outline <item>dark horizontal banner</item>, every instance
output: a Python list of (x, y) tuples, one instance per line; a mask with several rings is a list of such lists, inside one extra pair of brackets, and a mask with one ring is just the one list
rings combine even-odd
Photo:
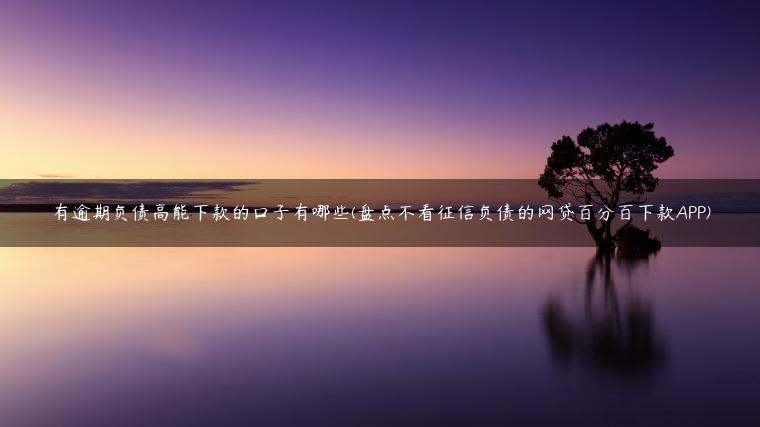
[(642, 195), (622, 194), (618, 200), (575, 197), (550, 200), (534, 180), (0, 180), (0, 246), (419, 246), (594, 246), (586, 226), (578, 222), (609, 223), (613, 232), (627, 223), (648, 231), (666, 246), (760, 246), (760, 180), (662, 180), (656, 191)]

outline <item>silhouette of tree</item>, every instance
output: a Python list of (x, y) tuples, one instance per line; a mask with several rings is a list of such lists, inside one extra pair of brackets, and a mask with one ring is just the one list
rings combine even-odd
[[(674, 155), (674, 150), (663, 137), (658, 137), (653, 133), (653, 123), (623, 122), (612, 125), (605, 123), (594, 128), (587, 128), (578, 135), (575, 142), (570, 136), (564, 136), (552, 145), (545, 169), (538, 181), (539, 186), (545, 190), (551, 198), (564, 203), (571, 201), (579, 205), (605, 206), (615, 212), (622, 205), (641, 203), (643, 194), (654, 191), (659, 181), (652, 173), (659, 165)], [(599, 250), (612, 251), (617, 243), (612, 228), (614, 212), (608, 221), (601, 221), (593, 211), (589, 220), (574, 218), (576, 222), (584, 224)]]

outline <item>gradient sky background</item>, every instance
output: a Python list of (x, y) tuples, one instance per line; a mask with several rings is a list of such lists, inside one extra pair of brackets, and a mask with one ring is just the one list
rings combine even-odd
[(0, 177), (169, 178), (534, 178), (542, 171), (551, 143), (565, 133), (575, 136), (583, 127), (625, 119), (656, 123), (655, 130), (675, 146), (676, 156), (661, 168), (660, 176), (674, 178), (758, 178), (760, 119), (760, 6), (751, 3), (691, 2), (687, 5), (627, 2), (617, 6), (563, 2), (524, 5), (468, 2), (329, 2), (165, 2), (2, 1), (0, 11)]

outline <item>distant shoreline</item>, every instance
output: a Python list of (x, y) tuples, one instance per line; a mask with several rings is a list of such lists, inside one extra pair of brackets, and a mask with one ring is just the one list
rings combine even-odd
[[(41, 203), (29, 203), (25, 204), (0, 204), (0, 213), (49, 213), (54, 214), (58, 208), (59, 204)], [(735, 210), (713, 209), (711, 213), (718, 214), (760, 214), (760, 210)], [(110, 206), (123, 206), (125, 210), (129, 212), (136, 207), (140, 207), (141, 203), (99, 203), (88, 205), (92, 210), (98, 204)], [(267, 209), (268, 214), (282, 209), (278, 206), (245, 206), (252, 215), (254, 209)], [(157, 204), (142, 203), (148, 212), (155, 212)], [(282, 210), (287, 213), (294, 213), (298, 208), (294, 206), (283, 206)], [(197, 213), (197, 209), (193, 209), (194, 205), (185, 203), (188, 215)], [(80, 202), (72, 203), (67, 202), (68, 211), (76, 210)], [(172, 213), (174, 203), (165, 203), (164, 212)], [(206, 204), (205, 213), (212, 213), (215, 204)], [(480, 214), (479, 206), (475, 204), (471, 213), (476, 216)], [(220, 207), (226, 209), (231, 213), (237, 206), (220, 205)], [(452, 205), (452, 215), (459, 215), (458, 206)], [(380, 213), (383, 207), (370, 207), (373, 213)], [(499, 214), (496, 210), (497, 206), (491, 205), (490, 215)], [(406, 211), (415, 214), (420, 213), (422, 209), (414, 208)], [(433, 215), (437, 215), (439, 206), (431, 205)], [(404, 212), (403, 210), (393, 208), (388, 212), (396, 214)], [(361, 205), (356, 205), (354, 214), (361, 214)], [(346, 206), (346, 212), (350, 214), (352, 206)], [(312, 206), (306, 206), (307, 212), (311, 213)], [(643, 212), (632, 212), (633, 215), (641, 215)], [(519, 207), (520, 203), (510, 204), (512, 206)], [(331, 205), (329, 210), (333, 211), (336, 207)], [(649, 215), (657, 215), (656, 210)], [(414, 206), (423, 206), (422, 202)], [(536, 203), (529, 203), (535, 207)], [(513, 215), (517, 213), (515, 208)], [(560, 212), (556, 208), (554, 212)]]

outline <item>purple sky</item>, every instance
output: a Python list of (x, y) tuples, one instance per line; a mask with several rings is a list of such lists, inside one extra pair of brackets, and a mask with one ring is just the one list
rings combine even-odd
[[(340, 177), (310, 165), (305, 158), (316, 159), (334, 170), (343, 164), (348, 177), (531, 177), (540, 174), (551, 143), (565, 133), (574, 136), (584, 127), (625, 119), (656, 123), (655, 130), (674, 146), (677, 154), (661, 170), (662, 177), (760, 177), (755, 163), (760, 154), (757, 136), (760, 129), (760, 7), (749, 2), (730, 4), (723, 2), (592, 4), (572, 5), (567, 2), (532, 4), (448, 2), (216, 2), (60, 2), (51, 3), (5, 2), (0, 13), (0, 47), (11, 65), (0, 73), (0, 85), (12, 88), (12, 96), (0, 102), (0, 112), (9, 111), (29, 127), (58, 129), (76, 147), (78, 135), (112, 145), (92, 154), (93, 160), (105, 162), (120, 175), (135, 176), (122, 170), (114, 147), (134, 131), (134, 144), (145, 149), (140, 155), (165, 160), (171, 148), (182, 147), (188, 166), (210, 154), (231, 169), (216, 166), (214, 177), (225, 178), (224, 169), (239, 177)], [(52, 147), (49, 134), (37, 134), (27, 142), (3, 140), (17, 156), (16, 166), (4, 168), (19, 174), (67, 174), (104, 177), (102, 172), (73, 161), (71, 169), (45, 164), (34, 170), (31, 148)], [(234, 157), (257, 155), (268, 160), (245, 173)], [(183, 140), (182, 121), (197, 127), (192, 133), (205, 138)], [(24, 138), (24, 126), (18, 125), (0, 138)], [(111, 127), (82, 130), (88, 118)], [(69, 114), (72, 131), (54, 121)], [(201, 177), (175, 166), (176, 177)], [(271, 165), (282, 165), (284, 173), (278, 176)], [(151, 155), (146, 148), (158, 145), (164, 147)], [(452, 172), (459, 164), (470, 171)], [(157, 175), (140, 169), (141, 176)]]

